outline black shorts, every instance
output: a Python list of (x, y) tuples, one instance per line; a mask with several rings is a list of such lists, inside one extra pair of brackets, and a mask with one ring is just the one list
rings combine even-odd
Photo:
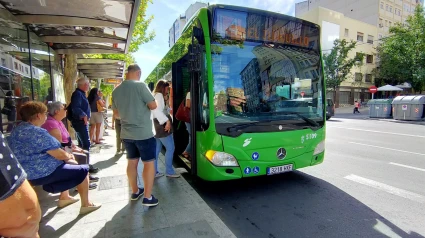
[(140, 158), (143, 162), (147, 162), (154, 161), (156, 158), (156, 141), (154, 137), (152, 137), (152, 138), (144, 140), (137, 140), (123, 139), (124, 145), (127, 152), (127, 159), (136, 159)]

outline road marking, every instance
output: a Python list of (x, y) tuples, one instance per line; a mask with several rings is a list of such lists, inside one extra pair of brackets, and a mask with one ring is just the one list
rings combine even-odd
[(350, 175), (344, 177), (344, 178), (373, 188), (392, 194), (401, 197), (417, 202), (421, 203), (425, 203), (425, 197), (422, 196), (418, 194), (401, 189), (382, 183), (372, 180), (368, 179), (352, 174)]
[(425, 169), (415, 167), (401, 164), (397, 163), (390, 162), (389, 164), (398, 166), (412, 169), (420, 171), (425, 172)]
[(378, 146), (371, 145), (365, 144), (354, 142), (347, 142), (349, 143), (358, 145), (371, 147), (378, 148), (382, 149), (395, 151), (400, 152), (412, 154), (418, 155), (425, 156), (425, 154), (421, 153), (419, 153), (408, 151), (401, 150), (389, 148)]
[(383, 134), (387, 134), (403, 136), (413, 137), (420, 138), (425, 138), (425, 136), (415, 135), (406, 134), (398, 133), (384, 132), (380, 131), (370, 130), (354, 128), (350, 128), (334, 126), (329, 126), (326, 128), (337, 128), (341, 129), (354, 130), (368, 132), (379, 133)]

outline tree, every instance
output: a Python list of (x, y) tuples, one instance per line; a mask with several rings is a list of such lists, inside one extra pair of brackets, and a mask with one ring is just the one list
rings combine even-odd
[(380, 58), (380, 64), (377, 71), (377, 75), (382, 83), (398, 84), (406, 82), (411, 83), (412, 87), (416, 92), (420, 92), (425, 89), (425, 13), (424, 8), (418, 4), (414, 14), (408, 17), (405, 24), (398, 24), (395, 26), (390, 28), (390, 36), (383, 39), (381, 44), (377, 48), (378, 54)]
[(356, 62), (363, 62), (364, 54), (358, 54), (352, 58), (349, 57), (349, 53), (356, 47), (357, 42), (353, 41), (342, 40), (336, 39), (334, 42), (334, 46), (329, 54), (323, 54), (324, 69), (324, 73), (326, 77), (327, 88), (334, 91), (334, 102), (336, 102), (336, 92), (340, 85), (344, 81), (349, 77), (351, 73), (351, 69), (355, 66)]

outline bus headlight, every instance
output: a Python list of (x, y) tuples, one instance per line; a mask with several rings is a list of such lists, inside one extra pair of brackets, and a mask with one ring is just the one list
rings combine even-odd
[(229, 166), (235, 167), (239, 166), (239, 165), (236, 159), (233, 155), (223, 152), (219, 152), (211, 150), (208, 150), (205, 156), (208, 160), (212, 163), (217, 166), (222, 166), (231, 167)]
[(316, 147), (314, 151), (313, 156), (320, 154), (320, 153), (324, 152), (325, 148), (325, 140), (324, 140), (320, 142)]

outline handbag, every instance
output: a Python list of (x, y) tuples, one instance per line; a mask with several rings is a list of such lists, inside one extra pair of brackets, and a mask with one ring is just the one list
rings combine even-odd
[(188, 123), (190, 123), (190, 108), (187, 108), (185, 105), (185, 100), (183, 100), (178, 109), (175, 116), (177, 120), (182, 121)]
[[(162, 125), (160, 125), (158, 120), (156, 118), (152, 121), (154, 121), (154, 125), (156, 133), (155, 138), (163, 138), (168, 136), (173, 133), (173, 127), (171, 123), (170, 131), (169, 132), (165, 131), (165, 127), (166, 123), (165, 123)], [(171, 122), (172, 122), (171, 116), (169, 115), (167, 115), (168, 120)]]
[(11, 113), (11, 109), (9, 107), (5, 106), (1, 109), (1, 113), (5, 115), (9, 115)]

